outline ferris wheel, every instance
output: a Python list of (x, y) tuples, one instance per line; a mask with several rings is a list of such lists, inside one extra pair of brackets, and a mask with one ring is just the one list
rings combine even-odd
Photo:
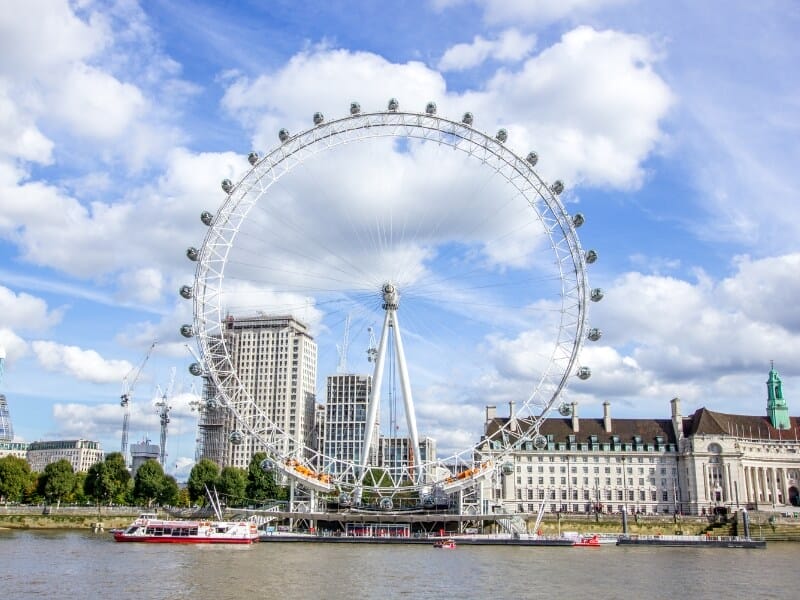
[[(592, 371), (578, 362), (584, 339), (598, 340), (601, 332), (587, 326), (587, 303), (602, 299), (602, 289), (588, 289), (586, 266), (598, 259), (595, 250), (583, 251), (576, 231), (585, 221), (580, 213), (570, 215), (558, 198), (565, 188), (560, 180), (548, 185), (535, 171), (539, 156), (531, 151), (524, 158), (507, 147), (508, 132), (501, 128), (493, 137), (476, 129), (469, 111), (458, 121), (440, 117), (432, 101), (420, 112), (401, 111), (397, 99), (391, 99), (385, 111), (365, 112), (354, 102), (347, 117), (329, 121), (315, 112), (312, 127), (295, 135), (281, 128), (278, 145), (262, 157), (251, 151), (245, 174), (236, 182), (222, 180), (225, 197), (216, 213), (203, 212), (200, 219), (209, 227), (201, 248), (189, 248), (186, 256), (197, 263), (194, 284), (181, 287), (180, 295), (193, 301), (194, 323), (181, 326), (182, 335), (196, 338), (201, 361), (189, 367), (193, 374), (206, 376), (217, 392), (211, 402), (234, 417), (236, 425), (228, 440), (233, 446), (252, 438), (269, 457), (262, 467), (277, 469), (311, 490), (358, 500), (366, 493), (384, 500), (401, 491), (428, 497), (432, 490), (447, 493), (472, 484), (496, 467), (492, 460), (475, 460), (478, 444), (501, 455), (524, 440), (541, 449), (547, 442), (538, 429), (552, 408), (570, 414), (562, 395), (571, 378), (588, 379)], [(254, 387), (254, 374), (240, 370), (243, 349), (229, 335), (235, 321), (271, 317), (290, 318), (320, 354), (319, 376), (332, 375), (333, 367), (322, 362), (341, 329), (370, 338), (362, 366), (347, 371), (340, 351), (339, 373), (361, 373), (360, 404), (346, 406), (348, 420), (332, 414), (330, 397), (323, 443), (287, 425)], [(483, 424), (484, 406), (506, 400), (513, 409), (508, 420), (486, 440), (464, 423)], [(521, 418), (526, 421), (524, 437), (508, 435)]]

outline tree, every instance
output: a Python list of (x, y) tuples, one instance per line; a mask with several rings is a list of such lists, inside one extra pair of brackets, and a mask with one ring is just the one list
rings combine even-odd
[(139, 466), (134, 479), (133, 496), (135, 501), (144, 503), (149, 508), (156, 499), (161, 495), (164, 486), (165, 478), (162, 466), (155, 460), (149, 459)]
[(179, 501), (180, 496), (179, 494), (180, 490), (176, 480), (172, 475), (165, 475), (162, 485), (162, 488), (157, 499), (160, 505), (176, 505)]
[(246, 496), (255, 502), (262, 503), (270, 499), (277, 499), (280, 495), (280, 490), (275, 480), (273, 470), (265, 471), (261, 468), (261, 464), (267, 457), (266, 453), (261, 452), (254, 455), (251, 460), (248, 467), (248, 478), (246, 492)]
[(131, 476), (126, 467), (121, 453), (110, 453), (103, 462), (96, 463), (90, 467), (84, 482), (84, 493), (98, 504), (125, 503), (127, 493), (130, 487)]
[(131, 489), (132, 485), (132, 477), (126, 466), (125, 460), (121, 452), (114, 452), (106, 456), (105, 461), (109, 469), (110, 475), (115, 485), (115, 491), (111, 501), (120, 504), (128, 503), (128, 493)]
[(0, 500), (7, 502), (18, 502), (22, 501), (31, 474), (30, 467), (27, 461), (21, 458), (11, 455), (0, 458)]
[(75, 479), (73, 467), (69, 460), (65, 459), (61, 459), (57, 461), (46, 465), (43, 471), (39, 477), (38, 491), (47, 501), (58, 505), (69, 497), (73, 492), (75, 484)]
[(223, 468), (217, 481), (217, 487), (219, 492), (227, 496), (229, 506), (242, 506), (245, 502), (245, 492), (247, 484), (247, 475), (246, 471), (240, 468), (230, 466)]
[(208, 459), (202, 459), (195, 464), (190, 473), (187, 483), (187, 487), (191, 501), (204, 500), (206, 493), (206, 487), (210, 488), (215, 485), (219, 476), (219, 468), (216, 463)]

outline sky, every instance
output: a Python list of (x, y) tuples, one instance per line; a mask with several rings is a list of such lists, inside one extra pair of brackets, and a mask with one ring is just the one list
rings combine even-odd
[[(606, 295), (589, 309), (587, 325), (604, 331), (600, 341), (583, 345), (579, 363), (593, 369), (589, 381), (570, 380), (565, 400), (578, 403), (580, 417), (597, 418), (608, 400), (613, 418), (668, 418), (670, 398), (680, 397), (684, 415), (702, 407), (733, 414), (766, 414), (766, 377), (774, 360), (792, 415), (800, 382), (800, 205), (792, 199), (800, 188), (799, 6), (794, 2), (583, 0), (446, 0), (378, 2), (178, 2), (9, 0), (0, 17), (0, 343), (7, 355), (3, 382), (17, 440), (98, 439), (106, 451), (119, 450), (123, 415), (118, 396), (134, 380), (130, 443), (160, 437), (156, 401), (167, 393), (172, 407), (167, 446), (167, 471), (184, 477), (194, 460), (199, 381), (186, 370), (193, 359), (178, 328), (192, 321), (192, 303), (177, 296), (180, 285), (194, 285), (195, 265), (184, 256), (187, 246), (201, 247), (208, 229), (198, 218), (203, 209), (215, 213), (226, 200), (219, 181), (244, 177), (251, 149), (263, 156), (279, 147), (278, 132), (311, 129), (314, 111), (330, 120), (346, 116), (353, 100), (366, 112), (382, 111), (393, 96), (404, 111), (423, 112), (427, 101), (436, 101), (439, 116), (457, 121), (470, 110), (480, 131), (508, 130), (507, 148), (524, 157), (532, 149), (541, 157), (535, 171), (546, 181), (563, 180), (565, 209), (587, 216), (579, 240), (601, 257), (588, 268), (589, 283)], [(547, 243), (535, 234), (536, 219), (493, 173), (448, 148), (411, 141), (378, 139), (334, 148), (294, 169), (248, 215), (230, 254), (223, 309), (232, 313), (292, 311), (310, 324), (319, 348), (317, 395), (324, 398), (326, 376), (335, 372), (347, 344), (347, 369), (368, 373), (369, 328), (381, 335), (380, 283), (390, 279), (401, 287), (400, 319), (421, 436), (432, 435), (442, 448), (460, 448), (478, 441), (486, 404), (496, 404), (500, 415), (527, 398), (552, 344), (553, 291), (545, 282)]]

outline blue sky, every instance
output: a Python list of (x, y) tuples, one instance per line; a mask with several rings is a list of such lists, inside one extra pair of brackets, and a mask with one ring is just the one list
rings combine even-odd
[[(8, 356), (2, 391), (7, 395), (17, 437), (26, 440), (81, 437), (100, 440), (107, 451), (119, 448), (122, 413), (117, 401), (125, 374), (140, 363), (153, 339), (160, 340), (135, 389), (131, 441), (158, 437), (158, 420), (152, 401), (176, 368), (168, 470), (183, 473), (193, 457), (196, 414), (189, 409), (194, 381), (185, 368), (191, 360), (177, 329), (192, 315), (175, 291), (194, 277), (184, 249), (202, 242), (201, 210), (216, 210), (224, 198), (218, 181), (245, 173), (247, 151), (267, 152), (277, 145), (277, 131), (308, 129), (316, 109), (330, 118), (345, 115), (351, 99), (367, 110), (381, 110), (393, 95), (406, 109), (421, 111), (428, 100), (437, 101), (440, 114), (458, 120), (463, 110), (473, 110), (480, 130), (509, 129), (508, 146), (516, 152), (539, 151), (541, 176), (566, 182), (566, 209), (588, 215), (580, 241), (601, 254), (588, 276), (607, 296), (591, 309), (590, 322), (605, 332), (601, 342), (585, 347), (580, 361), (594, 369), (590, 381), (571, 383), (568, 398), (579, 402), (581, 417), (596, 417), (607, 399), (615, 417), (666, 417), (670, 398), (681, 396), (685, 414), (703, 405), (724, 412), (764, 413), (766, 375), (774, 359), (791, 407), (798, 378), (800, 315), (800, 209), (797, 205), (800, 114), (798, 76), (800, 9), (795, 2), (697, 2), (436, 0), (385, 4), (340, 2), (60, 2), (16, 1), (0, 15), (0, 342)], [(535, 323), (490, 331), (478, 319), (450, 313), (451, 324), (439, 319), (438, 344), (451, 344), (445, 360), (440, 345), (407, 349), (422, 432), (456, 448), (479, 433), (484, 403), (501, 404), (526, 393), (525, 357), (534, 352)], [(441, 206), (440, 227), (456, 230), (468, 196), (445, 193), (474, 175), (441, 154), (428, 156), (427, 170), (412, 149), (377, 145), (361, 155), (344, 151), (289, 178), (275, 200), (307, 193), (336, 205), (342, 189), (357, 203), (357, 180), (371, 194), (393, 181), (368, 152), (399, 165), (397, 185), (416, 192), (416, 203), (392, 205), (412, 216)], [(336, 364), (345, 310), (320, 321), (319, 390)], [(352, 319), (349, 366), (363, 370), (369, 318)], [(408, 340), (425, 336), (424, 315), (408, 310)], [(273, 260), (287, 247), (267, 246)]]

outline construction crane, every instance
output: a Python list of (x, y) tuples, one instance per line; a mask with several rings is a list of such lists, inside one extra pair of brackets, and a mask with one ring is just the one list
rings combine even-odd
[(169, 414), (171, 407), (169, 404), (169, 398), (171, 397), (176, 373), (175, 366), (171, 370), (171, 377), (166, 391), (160, 394), (160, 400), (155, 403), (160, 419), (160, 463), (162, 468), (166, 468), (166, 449), (167, 427), (170, 421)]
[(120, 405), (124, 410), (121, 444), (121, 452), (125, 461), (126, 465), (130, 465), (128, 458), (128, 438), (131, 408), (131, 402), (135, 386), (141, 374), (144, 367), (158, 341), (154, 340), (148, 350), (140, 365), (131, 370), (123, 379), (122, 386), (122, 393), (120, 397)]

